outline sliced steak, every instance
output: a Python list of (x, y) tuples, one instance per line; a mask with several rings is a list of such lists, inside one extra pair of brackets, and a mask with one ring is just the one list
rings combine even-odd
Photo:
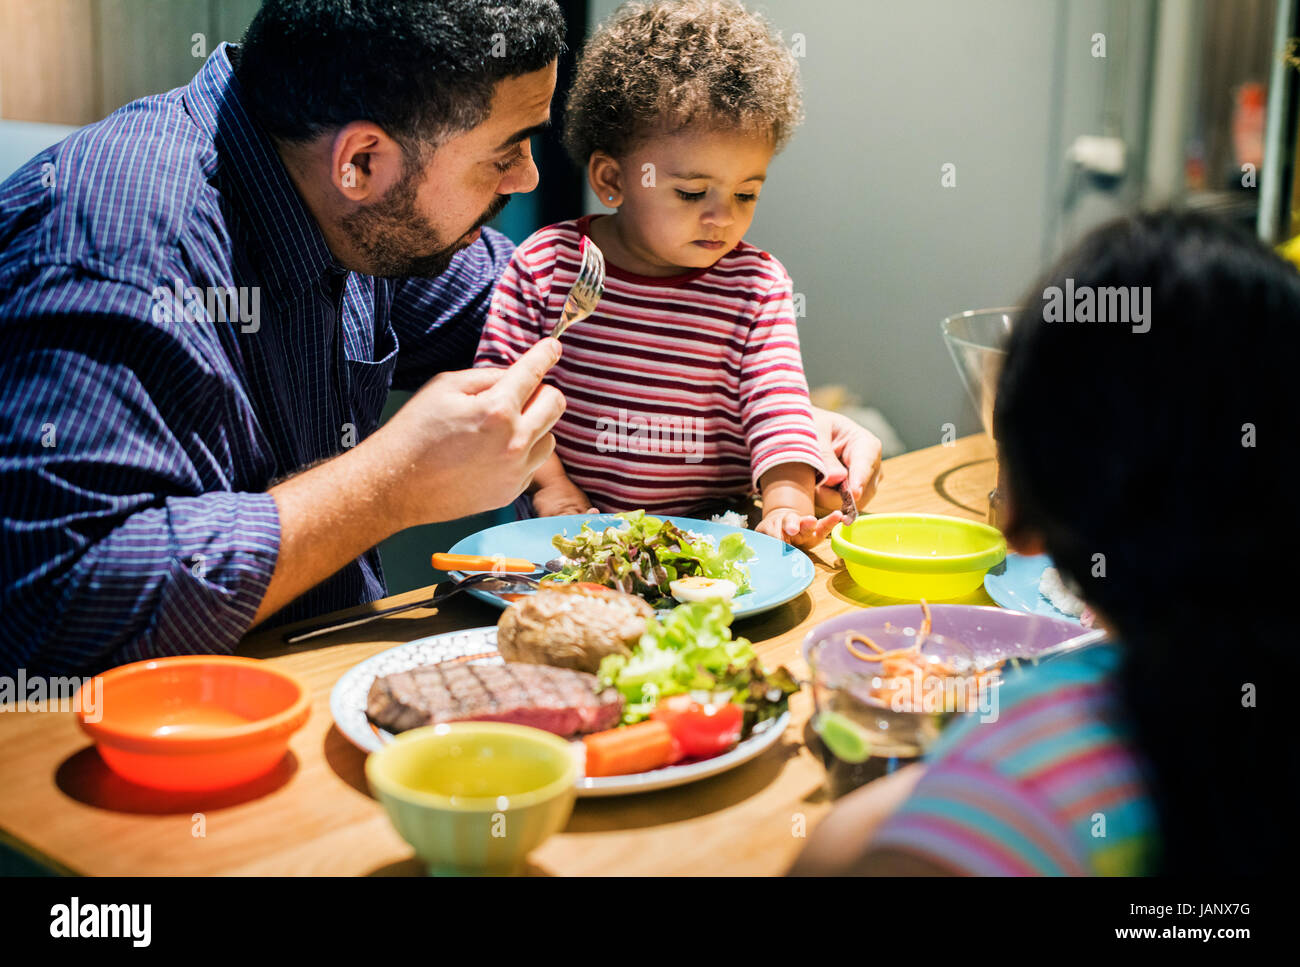
[(524, 663), (474, 664), (453, 661), (419, 667), (377, 678), (372, 685), (367, 700), (367, 716), (374, 724), (395, 733), (426, 725), (468, 720), (505, 722), (536, 727), (564, 737), (615, 728), (621, 717), (625, 700), (615, 688), (598, 689), (598, 681), (594, 675), (563, 668)]

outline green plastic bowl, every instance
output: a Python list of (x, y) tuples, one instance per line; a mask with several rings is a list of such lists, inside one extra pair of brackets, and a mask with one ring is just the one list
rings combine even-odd
[(832, 548), (845, 562), (850, 577), (865, 590), (888, 597), (907, 600), (947, 600), (964, 596), (979, 588), (987, 571), (1006, 558), (1006, 543), (1000, 531), (986, 524), (944, 515), (912, 513), (863, 515), (850, 524), (836, 524), (831, 535)]
[(567, 824), (575, 799), (579, 768), (573, 747), (565, 739), (538, 729), (506, 723), (467, 722), (421, 727), (404, 733), (366, 759), (365, 776), (399, 834), (411, 845), (432, 874), (470, 875), (514, 873), (524, 869), (527, 854)]

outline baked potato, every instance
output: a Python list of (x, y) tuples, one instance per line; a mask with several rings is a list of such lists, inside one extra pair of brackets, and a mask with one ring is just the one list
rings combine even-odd
[(629, 655), (644, 631), (646, 620), (654, 614), (653, 609), (641, 598), (612, 589), (588, 584), (547, 586), (508, 607), (498, 621), (498, 649), (506, 661), (543, 664), (595, 673), (604, 657), (611, 654)]

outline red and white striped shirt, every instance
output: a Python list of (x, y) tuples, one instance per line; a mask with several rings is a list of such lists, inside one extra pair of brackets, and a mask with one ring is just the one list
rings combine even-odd
[[(544, 380), (564, 393), (568, 407), (553, 430), (558, 454), (570, 479), (604, 512), (641, 509), (660, 514), (686, 514), (708, 500), (752, 492), (765, 472), (783, 463), (804, 463), (824, 474), (797, 337), (790, 278), (776, 258), (742, 241), (712, 266), (671, 277), (647, 277), (626, 272), (608, 263), (604, 294), (595, 314), (565, 330), (563, 356)], [(474, 365), (506, 367), (553, 328), (581, 265), (580, 245), (592, 216), (544, 227), (523, 242), (497, 285)]]

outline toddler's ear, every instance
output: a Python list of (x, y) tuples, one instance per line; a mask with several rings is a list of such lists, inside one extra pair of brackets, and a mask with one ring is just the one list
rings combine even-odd
[(594, 151), (588, 162), (588, 177), (589, 185), (600, 201), (609, 207), (617, 208), (621, 205), (625, 188), (624, 173), (618, 160), (603, 151)]

